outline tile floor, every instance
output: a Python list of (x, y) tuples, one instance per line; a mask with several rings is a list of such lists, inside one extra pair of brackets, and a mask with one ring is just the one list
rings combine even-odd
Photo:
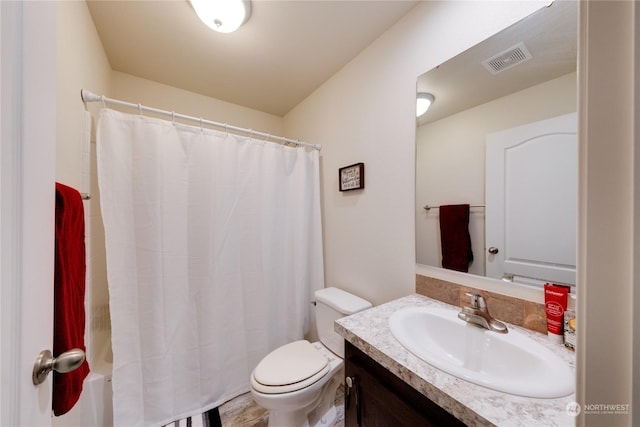
[[(223, 427), (267, 427), (268, 423), (268, 411), (256, 404), (253, 399), (250, 393), (246, 393), (222, 405), (219, 409)], [(335, 401), (338, 414), (334, 427), (344, 427), (344, 397), (343, 386), (340, 386), (337, 392)]]

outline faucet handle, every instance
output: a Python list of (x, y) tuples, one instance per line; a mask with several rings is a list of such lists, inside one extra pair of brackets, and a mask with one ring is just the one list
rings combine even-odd
[(487, 308), (486, 302), (483, 296), (477, 293), (471, 292), (466, 292), (466, 295), (470, 297), (470, 300), (471, 308), (481, 310), (486, 310)]
[(479, 309), (481, 304), (481, 300), (483, 303), (484, 301), (483, 297), (479, 294), (471, 292), (466, 292), (466, 295), (470, 297), (470, 304), (471, 308), (475, 309)]

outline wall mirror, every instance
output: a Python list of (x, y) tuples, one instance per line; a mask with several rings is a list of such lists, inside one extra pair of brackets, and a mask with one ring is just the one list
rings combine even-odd
[[(577, 196), (577, 61), (577, 1), (556, 1), (479, 44), (420, 76), (417, 82), (417, 93), (432, 93), (434, 101), (426, 113), (417, 118), (416, 141), (416, 263), (442, 268), (441, 210), (450, 216), (448, 205), (469, 204), (468, 226), (472, 259), (465, 270), (471, 274), (531, 285), (540, 285), (547, 281), (575, 284)], [(529, 148), (529, 141), (541, 141), (550, 132), (543, 129), (534, 136), (518, 136), (517, 149), (506, 154), (511, 160), (509, 164), (492, 161), (493, 152), (487, 152), (488, 140), (538, 124), (548, 125), (564, 120), (564, 125), (551, 133), (559, 137), (538, 146), (552, 147), (552, 153)], [(530, 257), (538, 257), (541, 265), (553, 269), (554, 273), (529, 271)], [(498, 242), (493, 236), (497, 212), (500, 230), (513, 230)], [(492, 173), (497, 170), (508, 175), (496, 184)], [(495, 201), (496, 187), (502, 198), (500, 206)], [(509, 175), (528, 170), (529, 176)], [(546, 190), (535, 189), (538, 184), (546, 186)], [(511, 260), (516, 267), (506, 266)]]

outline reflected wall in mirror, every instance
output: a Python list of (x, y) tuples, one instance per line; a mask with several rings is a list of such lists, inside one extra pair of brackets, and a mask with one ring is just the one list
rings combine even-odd
[[(557, 1), (417, 78), (417, 91), (434, 94), (435, 101), (428, 111), (417, 119), (416, 142), (416, 263), (438, 267), (442, 267), (442, 251), (439, 205), (470, 204), (468, 226), (473, 256), (468, 268), (470, 274), (487, 275), (487, 264), (498, 255), (504, 257), (514, 245), (507, 243), (488, 242), (485, 232), (487, 215), (495, 206), (487, 206), (486, 171), (486, 146), (487, 136), (509, 129), (575, 113), (577, 106), (576, 58), (577, 54), (577, 1)], [(565, 225), (565, 240), (573, 239), (572, 252), (563, 258), (572, 258), (574, 262), (564, 260), (560, 268), (566, 270), (564, 275), (543, 277), (539, 274), (524, 275), (511, 271), (492, 272), (491, 277), (528, 284), (540, 284), (548, 281), (575, 284), (575, 224)], [(554, 245), (554, 242), (529, 241), (517, 243), (521, 247)], [(539, 212), (559, 212), (556, 205), (535, 206)], [(541, 174), (552, 163), (558, 166), (557, 162), (541, 162), (539, 169)], [(577, 198), (577, 170), (574, 184), (573, 198)], [(513, 212), (507, 198), (504, 211)], [(482, 64), (495, 57), (497, 61), (487, 66)], [(574, 173), (571, 165), (566, 171), (569, 177)], [(575, 218), (575, 211), (561, 215)], [(577, 150), (572, 160), (577, 164)], [(554, 260), (542, 260), (553, 265)]]

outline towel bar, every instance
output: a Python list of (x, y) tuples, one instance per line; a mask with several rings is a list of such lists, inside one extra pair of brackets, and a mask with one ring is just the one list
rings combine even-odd
[[(424, 210), (428, 211), (432, 209), (438, 209), (441, 207), (439, 206), (434, 206), (426, 205), (422, 208), (424, 208)], [(470, 205), (470, 208), (484, 208), (487, 206), (485, 205)]]

